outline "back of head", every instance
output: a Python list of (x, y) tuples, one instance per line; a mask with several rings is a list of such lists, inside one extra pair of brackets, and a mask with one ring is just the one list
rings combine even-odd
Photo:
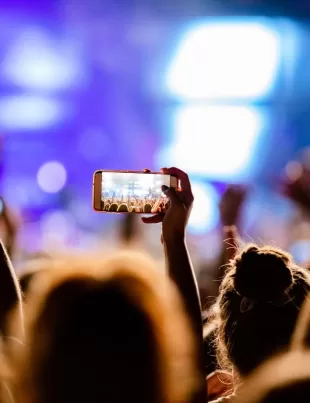
[[(26, 334), (25, 345), (16, 351), (13, 363), (13, 389), (18, 401), (22, 403), (87, 402), (109, 402), (122, 403), (126, 401), (138, 403), (172, 402), (180, 398), (185, 402), (193, 385), (193, 347), (191, 343), (191, 334), (179, 300), (174, 289), (150, 268), (145, 261), (127, 254), (101, 262), (91, 260), (66, 262), (59, 265), (58, 269), (50, 270), (43, 275), (35, 282), (33, 290), (29, 292), (26, 311)], [(180, 388), (180, 380), (186, 383)]]
[(220, 311), (219, 316), (218, 348), (220, 360), (226, 359), (235, 366), (241, 375), (247, 375), (268, 357), (288, 347), (300, 309), (310, 288), (309, 274), (303, 269), (295, 265), (290, 255), (274, 247), (267, 247), (260, 248), (251, 244), (232, 260), (223, 280), (218, 301)]
[(122, 212), (128, 212), (128, 207), (127, 205), (123, 203), (124, 204), (122, 204), (119, 206), (117, 211)]
[(147, 213), (151, 213), (152, 211), (152, 205), (150, 203), (146, 203), (144, 207), (144, 212)]
[(263, 365), (245, 381), (238, 391), (237, 396), (233, 401), (235, 403), (305, 403), (309, 401), (310, 391), (310, 354), (306, 351), (301, 352), (295, 352), (287, 353), (281, 356), (274, 358)]

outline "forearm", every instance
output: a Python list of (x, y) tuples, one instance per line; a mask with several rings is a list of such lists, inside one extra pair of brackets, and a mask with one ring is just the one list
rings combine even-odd
[(231, 259), (233, 259), (237, 251), (238, 247), (238, 233), (237, 226), (233, 225), (231, 226), (224, 226), (223, 231), (223, 236), (224, 260), (225, 258), (224, 264), (228, 264)]
[(200, 301), (198, 287), (194, 271), (191, 262), (184, 237), (179, 237), (181, 238), (164, 242), (167, 269), (170, 277), (177, 286), (185, 305), (186, 310), (190, 319), (194, 332), (197, 349), (197, 366), (201, 375), (201, 386), (192, 400), (192, 403), (204, 403), (208, 401), (207, 393), (207, 389), (205, 381), (205, 368), (204, 355), (203, 332)]
[(179, 239), (169, 240), (164, 240), (164, 244), (167, 268), (169, 276), (174, 282), (176, 284), (184, 302), (186, 310), (192, 320), (194, 329), (198, 334), (202, 334), (202, 329), (201, 310), (198, 286), (184, 237), (180, 237)]
[(238, 231), (236, 226), (223, 226), (223, 235), (222, 248), (217, 267), (216, 272), (215, 279), (219, 285), (224, 275), (227, 265), (231, 259), (233, 259), (237, 251), (238, 247)]

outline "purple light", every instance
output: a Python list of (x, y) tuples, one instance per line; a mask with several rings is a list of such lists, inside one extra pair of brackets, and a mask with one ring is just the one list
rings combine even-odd
[(51, 161), (42, 165), (39, 170), (37, 174), (37, 181), (39, 186), (44, 192), (49, 193), (56, 193), (60, 191), (65, 185), (67, 180), (67, 173), (65, 167), (60, 163), (56, 161)]
[(51, 99), (39, 96), (25, 95), (19, 95), (17, 96), (7, 96), (0, 99), (0, 127), (5, 130), (34, 130), (49, 127), (60, 121), (64, 115), (63, 111), (64, 111), (62, 104)]
[(82, 77), (82, 70), (75, 51), (74, 47), (67, 43), (63, 43), (57, 44), (46, 35), (44, 31), (33, 27), (19, 35), (5, 59), (3, 66), (3, 73), (6, 78), (14, 84), (29, 88), (49, 90), (56, 90), (68, 88), (80, 82)]

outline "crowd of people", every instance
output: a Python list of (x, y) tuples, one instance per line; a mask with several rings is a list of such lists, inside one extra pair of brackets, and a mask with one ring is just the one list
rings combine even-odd
[(102, 201), (102, 210), (108, 212), (118, 212), (123, 213), (130, 212), (150, 214), (155, 213), (163, 213), (167, 210), (168, 206), (168, 200), (163, 197), (157, 198), (153, 198), (123, 197), (113, 197), (109, 198), (104, 198)]
[[(200, 294), (186, 243), (186, 228), (194, 200), (188, 175), (176, 167), (162, 170), (178, 178), (182, 187), (176, 191), (164, 185), (162, 189), (170, 205), (165, 214), (159, 212), (141, 219), (147, 225), (159, 223), (163, 226), (161, 240), (167, 268), (166, 275), (157, 270), (156, 263), (142, 253), (122, 251), (112, 256), (91, 255), (87, 256), (38, 257), (34, 265), (17, 276), (6, 248), (0, 243), (0, 311), (1, 345), (0, 402), (35, 403), (101, 402), (118, 403), (204, 403), (208, 402), (251, 403), (292, 403), (307, 402), (310, 392), (310, 273), (306, 261), (304, 267), (297, 264), (289, 253), (274, 246), (241, 243), (237, 226), (241, 208), (246, 198), (246, 190), (239, 187), (229, 187), (223, 196), (220, 209), (223, 226), (223, 255), (210, 288), (210, 295)], [(298, 174), (287, 178), (283, 186), (286, 195), (308, 213), (310, 212), (309, 169), (302, 166)], [(213, 303), (205, 304), (205, 298), (215, 296)], [(131, 220), (124, 235), (130, 236)]]

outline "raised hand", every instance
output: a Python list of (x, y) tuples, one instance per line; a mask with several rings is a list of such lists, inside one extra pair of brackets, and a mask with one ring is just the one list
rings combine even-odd
[(246, 189), (240, 186), (229, 186), (223, 195), (221, 201), (219, 205), (220, 214), (222, 223), (225, 226), (230, 226), (237, 225), (240, 217), (241, 212), (246, 196)]
[(163, 191), (169, 199), (169, 208), (165, 214), (156, 214), (150, 217), (143, 217), (142, 220), (145, 224), (163, 223), (163, 237), (165, 241), (170, 241), (173, 237), (184, 238), (186, 227), (194, 201), (194, 197), (192, 193), (191, 186), (188, 175), (180, 169), (172, 167), (174, 168), (163, 168), (161, 172), (177, 177), (181, 183), (181, 188), (176, 190), (163, 186)]
[(207, 387), (204, 374), (205, 365), (203, 360), (204, 354), (202, 331), (202, 323), (200, 301), (195, 275), (187, 249), (185, 239), (186, 226), (190, 215), (194, 200), (188, 175), (184, 172), (176, 168), (164, 168), (161, 172), (177, 177), (181, 183), (181, 188), (176, 190), (167, 187), (163, 187), (163, 191), (169, 200), (169, 207), (165, 214), (157, 214), (150, 217), (145, 217), (141, 219), (146, 224), (162, 223), (162, 242), (164, 246), (167, 267), (170, 278), (175, 282), (183, 298), (184, 304), (192, 324), (195, 334), (197, 349), (197, 369), (200, 375), (198, 380), (199, 384), (197, 392), (190, 403), (205, 403), (207, 400)]
[(310, 170), (304, 165), (298, 162), (290, 162), (286, 168), (286, 179), (282, 185), (283, 193), (296, 204), (298, 205), (306, 211), (310, 213)]

